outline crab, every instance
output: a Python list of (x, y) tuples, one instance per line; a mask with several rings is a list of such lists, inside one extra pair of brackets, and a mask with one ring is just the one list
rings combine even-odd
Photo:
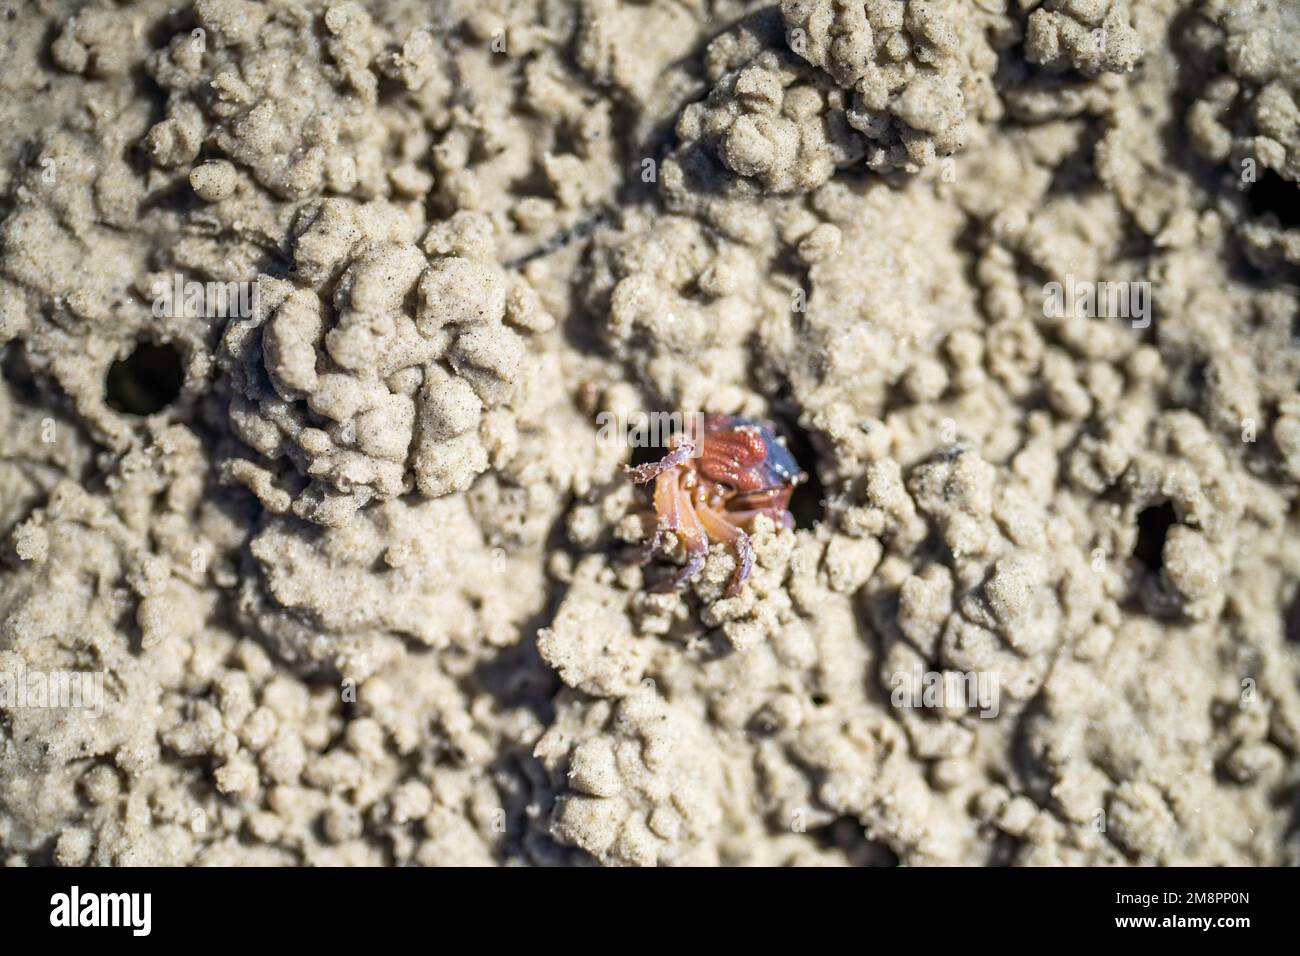
[(749, 537), (755, 519), (765, 515), (780, 527), (794, 528), (794, 518), (787, 508), (792, 491), (807, 478), (788, 449), (779, 441), (773, 423), (730, 415), (705, 415), (698, 437), (677, 433), (668, 442), (668, 453), (658, 462), (623, 468), (635, 483), (644, 484), (654, 480), (653, 502), (657, 520), (653, 537), (643, 545), (643, 561), (663, 552), (669, 534), (675, 535), (686, 552), (687, 564), (658, 589), (671, 590), (681, 587), (703, 568), (711, 542), (720, 542), (730, 547), (737, 563), (725, 595), (730, 598), (740, 593), (754, 566), (754, 551)]

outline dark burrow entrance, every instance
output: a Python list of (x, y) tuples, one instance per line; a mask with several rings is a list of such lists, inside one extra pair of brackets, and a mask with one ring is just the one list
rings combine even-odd
[[(791, 496), (789, 507), (798, 528), (810, 528), (823, 519), (825, 510), (825, 490), (816, 473), (815, 465), (817, 457), (813, 444), (808, 434), (784, 418), (776, 418), (774, 422), (778, 436), (785, 439), (786, 445), (799, 465), (808, 476), (808, 480), (796, 488)], [(629, 464), (635, 466), (660, 460), (667, 452), (667, 448), (662, 444), (645, 447), (634, 447)]]
[(1163, 567), (1163, 550), (1169, 529), (1176, 523), (1177, 517), (1172, 504), (1168, 501), (1145, 508), (1138, 516), (1138, 536), (1132, 555), (1139, 560), (1145, 569), (1152, 573), (1159, 573)]
[(1251, 213), (1259, 217), (1269, 213), (1276, 215), (1281, 226), (1288, 229), (1300, 227), (1300, 184), (1289, 182), (1271, 169), (1264, 169), (1257, 181), (1250, 186), (1247, 197)]
[(184, 379), (180, 353), (173, 344), (141, 341), (127, 357), (114, 362), (108, 370), (105, 385), (106, 404), (119, 413), (139, 416), (155, 414), (173, 403), (179, 395)]

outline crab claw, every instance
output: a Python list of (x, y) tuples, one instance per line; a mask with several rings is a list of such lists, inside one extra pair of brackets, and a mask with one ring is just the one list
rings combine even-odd
[(649, 463), (634, 467), (626, 464), (622, 466), (633, 482), (639, 484), (644, 484), (655, 478), (664, 471), (681, 464), (694, 456), (695, 444), (689, 437), (682, 436), (676, 444), (659, 462)]

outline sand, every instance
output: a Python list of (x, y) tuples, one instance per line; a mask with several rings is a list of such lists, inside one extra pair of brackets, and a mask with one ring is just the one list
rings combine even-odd
[[(1300, 766), (1300, 7), (1291, 0), (519, 0), (266, 0), (0, 0), (0, 855), (8, 864), (56, 865), (1270, 865), (1300, 862), (1296, 795)], [(769, 417), (812, 479), (794, 495), (795, 529), (758, 520), (755, 571), (739, 596), (725, 597), (735, 558), (721, 543), (682, 591), (654, 590), (681, 549), (642, 567), (628, 553), (648, 533), (647, 500), (620, 467), (656, 453), (599, 434), (597, 422), (672, 411)]]

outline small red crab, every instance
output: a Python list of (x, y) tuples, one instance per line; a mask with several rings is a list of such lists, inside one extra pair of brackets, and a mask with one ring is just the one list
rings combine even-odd
[(666, 589), (679, 587), (703, 568), (711, 540), (732, 546), (737, 561), (726, 596), (737, 595), (753, 568), (754, 556), (748, 533), (758, 515), (766, 515), (780, 526), (794, 528), (794, 520), (787, 507), (793, 489), (807, 478), (787, 448), (778, 440), (773, 424), (731, 415), (705, 415), (701, 435), (694, 437), (678, 433), (668, 442), (669, 452), (660, 462), (624, 468), (638, 485), (655, 480), (653, 499), (657, 520), (655, 533), (645, 547), (646, 561), (662, 550), (666, 534), (674, 532), (687, 553), (687, 565), (667, 583)]

